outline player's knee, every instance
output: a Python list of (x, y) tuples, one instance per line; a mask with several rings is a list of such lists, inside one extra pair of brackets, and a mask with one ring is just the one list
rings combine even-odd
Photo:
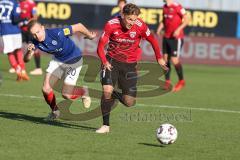
[(111, 99), (111, 97), (112, 93), (110, 92), (104, 91), (103, 94), (103, 99)]
[(64, 94), (63, 92), (62, 97), (65, 99), (69, 100), (73, 97), (72, 96), (68, 94)]
[(52, 90), (52, 88), (47, 87), (43, 86), (42, 88), (42, 92), (45, 94), (47, 94), (51, 92)]
[(136, 104), (136, 100), (134, 99), (127, 99), (129, 100), (124, 100), (125, 106), (127, 107), (131, 107), (135, 105)]

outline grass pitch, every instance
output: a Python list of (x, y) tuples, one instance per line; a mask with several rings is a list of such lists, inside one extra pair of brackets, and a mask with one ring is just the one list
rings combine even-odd
[[(83, 159), (106, 160), (118, 159), (125, 160), (143, 160), (147, 159), (154, 160), (205, 160), (236, 160), (240, 155), (239, 151), (240, 127), (240, 114), (239, 85), (240, 73), (239, 68), (193, 65), (184, 65), (184, 71), (187, 84), (183, 90), (177, 93), (167, 93), (160, 96), (156, 96), (145, 98), (139, 98), (135, 107), (130, 108), (126, 108), (119, 104), (111, 113), (111, 132), (106, 135), (99, 135), (94, 132), (102, 123), (101, 117), (96, 118), (88, 121), (70, 121), (58, 120), (54, 122), (46, 122), (42, 120), (48, 114), (49, 109), (42, 97), (41, 90), (43, 76), (31, 76), (30, 82), (15, 82), (16, 75), (8, 73), (9, 66), (7, 56), (0, 55), (1, 63), (0, 69), (3, 79), (0, 89), (0, 160), (18, 160), (22, 159), (31, 160), (41, 160), (45, 159), (54, 160), (64, 160), (68, 159), (75, 160)], [(171, 123), (176, 126), (179, 134), (177, 140), (174, 144), (167, 146), (163, 146), (158, 143), (155, 136), (156, 130), (160, 124), (166, 122)], [(95, 89), (92, 107), (95, 108), (99, 106), (99, 97), (101, 92), (101, 86), (97, 77), (93, 77), (90, 81), (85, 79), (81, 76), (78, 83), (79, 85), (84, 84), (88, 85), (90, 89)], [(70, 109), (75, 114), (89, 111), (82, 108), (81, 102), (74, 102)], [(42, 60), (42, 66), (45, 69), (50, 58), (43, 55)], [(177, 83), (175, 71), (172, 71), (173, 83)], [(28, 70), (33, 69), (33, 61), (26, 65)], [(61, 95), (57, 93), (57, 98), (58, 102), (62, 101)], [(85, 74), (88, 67), (84, 66), (81, 74)], [(91, 67), (99, 68), (98, 64), (92, 63)], [(90, 73), (96, 75), (94, 71)]]

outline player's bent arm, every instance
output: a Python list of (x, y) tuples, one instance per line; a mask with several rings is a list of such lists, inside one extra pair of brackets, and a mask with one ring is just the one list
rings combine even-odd
[(161, 22), (158, 27), (157, 30), (156, 34), (157, 33), (159, 35), (160, 35), (162, 30), (164, 27), (164, 26), (163, 22)]
[(177, 30), (181, 30), (185, 28), (189, 23), (190, 21), (190, 17), (186, 14), (185, 14), (182, 19), (182, 23), (177, 29)]
[(83, 24), (79, 23), (73, 25), (71, 25), (73, 34), (77, 32), (79, 32), (85, 35), (86, 37), (86, 38), (90, 39), (94, 39), (96, 37), (96, 33), (94, 32), (90, 32)]
[(159, 58), (163, 58), (162, 57), (160, 49), (158, 42), (155, 37), (154, 37), (152, 33), (150, 35), (146, 37), (146, 40), (151, 44), (155, 54), (156, 60), (161, 59)]
[(109, 40), (109, 39), (103, 32), (103, 36), (99, 39), (99, 41), (97, 49), (97, 53), (101, 60), (103, 64), (106, 64), (107, 63), (107, 59), (106, 59), (104, 47), (105, 47)]
[(150, 35), (146, 37), (146, 40), (150, 42), (153, 48), (155, 55), (156, 59), (158, 63), (163, 69), (167, 71), (168, 70), (168, 66), (167, 68), (166, 63), (163, 58), (160, 51), (160, 46), (159, 48), (158, 42), (154, 36), (152, 35), (154, 34), (150, 34)]
[(31, 58), (34, 54), (34, 52), (35, 46), (33, 44), (29, 44), (27, 50), (27, 52), (24, 56), (24, 61), (25, 63), (29, 62)]
[(29, 62), (34, 53), (34, 51), (27, 51), (27, 52), (24, 56), (24, 61), (25, 63)]

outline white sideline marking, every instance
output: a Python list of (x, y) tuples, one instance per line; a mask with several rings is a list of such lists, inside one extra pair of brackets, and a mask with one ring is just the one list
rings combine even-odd
[[(214, 112), (229, 113), (235, 113), (240, 114), (240, 111), (229, 110), (219, 109), (215, 109), (201, 108), (185, 107), (176, 106), (162, 105), (153, 105), (139, 104), (138, 102), (137, 106), (146, 107), (151, 107), (162, 108), (179, 109), (193, 110), (200, 111)], [(39, 99), (43, 99), (42, 97), (34, 96), (19, 95), (11, 94), (0, 94), (0, 96), (5, 97), (11, 97), (22, 98)], [(98, 101), (91, 101), (96, 103)]]

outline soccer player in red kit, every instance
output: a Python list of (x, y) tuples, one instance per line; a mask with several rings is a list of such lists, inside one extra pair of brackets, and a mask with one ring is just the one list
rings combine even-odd
[[(20, 16), (22, 19), (26, 19), (25, 23), (20, 23), (22, 24), (21, 27), (22, 32), (23, 42), (29, 43), (30, 42), (32, 38), (30, 33), (29, 33), (27, 29), (27, 25), (28, 21), (32, 20), (33, 19), (37, 19), (37, 11), (35, 2), (32, 0), (20, 0), (20, 5), (21, 11)], [(38, 49), (36, 51), (35, 49), (34, 57), (36, 68), (32, 71), (30, 71), (30, 74), (33, 75), (42, 75), (42, 70), (40, 64), (40, 53)]]
[(169, 89), (171, 84), (170, 77), (171, 65), (170, 61), (172, 62), (175, 67), (175, 69), (177, 73), (179, 81), (178, 82), (173, 88), (173, 92), (176, 92), (180, 90), (184, 87), (185, 83), (182, 66), (179, 58), (180, 54), (180, 51), (183, 45), (183, 40), (184, 34), (183, 30), (187, 25), (189, 21), (189, 19), (187, 15), (185, 9), (178, 3), (172, 1), (174, 0), (164, 0), (165, 4), (166, 3), (163, 7), (163, 20), (159, 25), (157, 30), (157, 34), (160, 35), (162, 29), (164, 28), (165, 30), (162, 46), (163, 50), (163, 55), (164, 59), (167, 63), (167, 68), (168, 66), (169, 70), (165, 76), (166, 81), (165, 84), (165, 89)]
[[(114, 104), (115, 99), (117, 99), (126, 106), (129, 107), (133, 106), (135, 104), (137, 91), (136, 85), (137, 83), (137, 72), (136, 70), (137, 62), (141, 53), (141, 48), (140, 50), (139, 44), (142, 38), (143, 38), (150, 42), (154, 50), (157, 61), (164, 70), (168, 70), (160, 53), (160, 49), (157, 41), (151, 33), (148, 27), (138, 16), (140, 13), (140, 9), (134, 4), (129, 3), (124, 6), (121, 16), (114, 18), (107, 22), (105, 26), (104, 31), (99, 41), (98, 46), (97, 52), (102, 62), (101, 77), (101, 81), (103, 90), (103, 94), (101, 100), (101, 107), (103, 118), (103, 125), (95, 132), (100, 133), (108, 133), (110, 130), (109, 119), (111, 108)], [(122, 90), (122, 94), (113, 90), (116, 83), (119, 85)], [(105, 54), (104, 48), (108, 43), (107, 53)]]

